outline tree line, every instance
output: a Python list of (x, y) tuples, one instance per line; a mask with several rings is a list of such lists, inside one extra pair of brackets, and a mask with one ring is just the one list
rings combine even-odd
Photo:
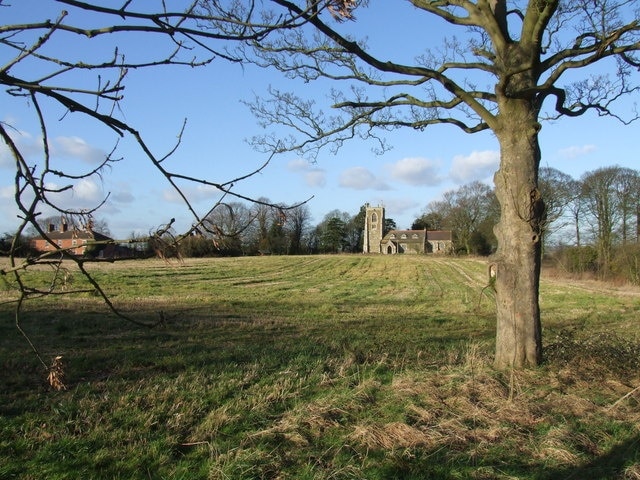
[[(541, 229), (543, 251), (547, 259), (554, 260), (559, 266), (572, 273), (592, 273), (603, 279), (616, 277), (636, 284), (640, 283), (640, 173), (634, 169), (617, 166), (607, 166), (587, 172), (577, 179), (552, 167), (540, 167), (538, 184), (545, 207)], [(493, 188), (479, 182), (472, 182), (457, 189), (446, 192), (442, 199), (429, 203), (423, 214), (414, 223), (412, 228), (451, 229), (454, 233), (455, 252), (460, 253), (482, 255), (494, 253), (498, 245), (493, 229), (499, 218), (500, 211)]]
[[(576, 273), (593, 273), (603, 278), (618, 276), (639, 284), (638, 269), (640, 246), (640, 171), (618, 166), (609, 166), (586, 172), (578, 180), (552, 166), (540, 168), (539, 185), (545, 209), (541, 232), (545, 257), (556, 260), (566, 270)], [(314, 226), (308, 205), (301, 205), (287, 211), (261, 205), (247, 206), (239, 201), (217, 208), (207, 218), (218, 234), (211, 236), (192, 236), (183, 243), (183, 255), (188, 256), (215, 255), (350, 253), (361, 252), (365, 213), (364, 205), (354, 214), (336, 209), (329, 212)], [(497, 243), (494, 228), (499, 219), (500, 211), (494, 189), (478, 180), (443, 193), (441, 199), (430, 202), (412, 224), (410, 229), (452, 230), (455, 254), (490, 255), (496, 251)], [(387, 217), (384, 232), (397, 228), (395, 221)]]
[[(635, 283), (640, 283), (638, 275), (638, 253), (640, 249), (640, 172), (631, 168), (608, 166), (587, 172), (577, 179), (552, 167), (540, 168), (539, 186), (546, 207), (542, 231), (544, 250), (547, 257), (556, 259), (566, 270), (576, 273), (592, 272), (604, 278), (612, 275), (621, 276)], [(237, 202), (221, 203), (206, 216), (203, 229), (181, 240), (179, 250), (183, 257), (225, 256), (270, 254), (285, 255), (331, 253), (357, 253), (362, 251), (365, 210), (364, 205), (354, 214), (336, 209), (329, 212), (315, 226), (307, 203), (286, 209), (271, 205), (269, 199), (263, 198), (260, 204)], [(479, 181), (474, 181), (443, 193), (441, 199), (430, 202), (412, 224), (410, 229), (452, 230), (455, 254), (489, 255), (495, 252), (497, 245), (494, 227), (499, 219), (500, 209), (493, 188)], [(109, 229), (106, 219), (96, 219), (91, 222), (95, 230), (108, 235)], [(8, 251), (13, 237), (7, 234), (0, 241), (0, 249)], [(58, 222), (60, 218), (51, 217), (39, 220), (44, 230), (50, 224)], [(392, 218), (385, 220), (385, 233), (398, 227)], [(28, 239), (36, 233), (33, 229), (21, 242), (28, 253)], [(67, 215), (64, 220), (72, 226), (79, 220)], [(131, 233), (131, 238), (143, 241), (145, 237)]]

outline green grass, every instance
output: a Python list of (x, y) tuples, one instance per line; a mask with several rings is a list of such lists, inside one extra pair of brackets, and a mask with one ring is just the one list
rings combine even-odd
[[(91, 294), (49, 297), (26, 303), (21, 324), (46, 360), (63, 355), (68, 390), (57, 392), (48, 388), (43, 369), (15, 327), (11, 303), (0, 306), (0, 478), (41, 479), (85, 478), (124, 479), (375, 479), (640, 478), (640, 395), (632, 391), (640, 384), (639, 295), (596, 286), (545, 279), (541, 289), (547, 361), (539, 370), (501, 373), (491, 367), (494, 331), (494, 306), (486, 285), (486, 264), (477, 260), (406, 256), (351, 256), (273, 257), (195, 260), (169, 266), (157, 261), (90, 265), (117, 306), (138, 321), (157, 321), (161, 311), (166, 323), (150, 330), (116, 318)], [(32, 281), (50, 285), (50, 269), (30, 273)], [(81, 275), (72, 274), (64, 289), (84, 287)], [(10, 283), (0, 292), (0, 299), (10, 300), (15, 294)]]

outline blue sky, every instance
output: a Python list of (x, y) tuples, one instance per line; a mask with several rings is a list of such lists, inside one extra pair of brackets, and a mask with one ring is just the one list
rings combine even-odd
[[(381, 156), (373, 154), (369, 143), (356, 140), (346, 144), (336, 155), (324, 150), (313, 164), (291, 153), (274, 157), (267, 169), (236, 186), (238, 194), (269, 198), (272, 202), (294, 203), (313, 197), (308, 204), (316, 224), (334, 208), (356, 214), (363, 203), (383, 204), (400, 228), (408, 228), (430, 201), (439, 199), (443, 192), (474, 180), (490, 182), (499, 160), (498, 144), (490, 133), (470, 135), (448, 126), (437, 126), (421, 132), (402, 130), (385, 135), (393, 149)], [(126, 82), (125, 98), (117, 115), (138, 129), (154, 152), (161, 157), (173, 147), (185, 117), (188, 123), (180, 147), (167, 162), (175, 170), (220, 183), (256, 169), (267, 157), (251, 148), (244, 140), (262, 132), (251, 112), (241, 101), (265, 93), (269, 85), (285, 90), (301, 87), (274, 72), (217, 61), (204, 68), (170, 67), (131, 71)], [(93, 208), (109, 192), (109, 201), (95, 216), (106, 220), (115, 238), (127, 238), (132, 231), (144, 234), (175, 216), (179, 230), (188, 227), (193, 221), (177, 196), (129, 138), (120, 139), (114, 156), (123, 159), (102, 175), (77, 182), (59, 201), (70, 208)], [(637, 168), (637, 125), (625, 127), (612, 119), (589, 116), (544, 124), (540, 139), (544, 165), (554, 167), (577, 178), (585, 172), (609, 164)], [(65, 114), (58, 106), (44, 104), (50, 117), (50, 143), (54, 165), (76, 172), (89, 170), (116, 146), (117, 136), (78, 114)], [(404, 47), (421, 25), (409, 12), (390, 20), (389, 12), (372, 8), (357, 20), (346, 25), (358, 36), (367, 34), (374, 49), (382, 57), (412, 56), (412, 50)], [(14, 127), (14, 139), (33, 162), (39, 158), (41, 140), (32, 105), (2, 93), (0, 120)], [(13, 195), (13, 164), (4, 146), (0, 146), (0, 233), (12, 231), (17, 224)], [(62, 7), (54, 3), (29, 0), (13, 0), (14, 6), (3, 11), (4, 21), (35, 21), (54, 17)], [(198, 211), (203, 213), (220, 197), (210, 189), (192, 185), (185, 188)], [(79, 59), (90, 49), (92, 56), (107, 51), (93, 42), (85, 46), (62, 36), (52, 48), (70, 49)], [(136, 40), (127, 46), (131, 55), (155, 53), (156, 43)], [(304, 85), (300, 96), (312, 96), (321, 102), (328, 92), (324, 86)], [(96, 75), (86, 71), (88, 82), (94, 81)], [(10, 60), (2, 50), (2, 64)], [(23, 72), (27, 75), (31, 67), (25, 64)], [(375, 34), (385, 28), (384, 36)], [(78, 14), (72, 11), (70, 21)]]

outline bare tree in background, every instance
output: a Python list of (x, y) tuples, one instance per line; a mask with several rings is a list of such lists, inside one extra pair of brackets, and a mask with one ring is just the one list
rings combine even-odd
[(443, 216), (445, 224), (454, 232), (456, 247), (464, 250), (466, 254), (474, 253), (471, 245), (473, 234), (477, 231), (481, 224), (491, 216), (491, 204), (494, 198), (494, 193), (489, 186), (478, 181), (474, 181), (457, 189), (444, 192), (442, 200), (431, 202), (428, 208), (433, 212), (439, 212)]
[[(582, 195), (585, 212), (591, 219), (590, 223), (598, 255), (599, 268), (601, 275), (606, 276), (609, 272), (613, 248), (617, 241), (616, 237), (618, 233), (626, 230), (627, 224), (626, 218), (629, 213), (630, 193), (629, 186), (635, 173), (634, 171), (616, 166), (600, 168), (586, 173), (581, 177)], [(627, 239), (620, 235), (621, 239)]]
[(539, 188), (542, 196), (545, 202), (545, 213), (541, 229), (543, 249), (548, 241), (549, 236), (555, 232), (567, 226), (567, 223), (562, 221), (568, 208), (573, 199), (573, 195), (572, 184), (573, 180), (571, 176), (556, 169), (551, 167), (541, 167), (539, 174)]
[(287, 230), (290, 240), (290, 253), (295, 254), (299, 254), (304, 252), (303, 244), (303, 240), (310, 227), (311, 215), (310, 211), (307, 205), (302, 205), (287, 212), (286, 217), (286, 222)]
[[(399, 60), (376, 56), (375, 50), (353, 36), (352, 22), (336, 22), (334, 3), (321, 0), (271, 0), (264, 3), (272, 6), (271, 18), (299, 17), (309, 22), (301, 28), (283, 30), (253, 43), (244, 53), (246, 60), (306, 82), (320, 80), (344, 86), (328, 92), (334, 109), (330, 116), (313, 100), (271, 87), (268, 98), (256, 98), (252, 108), (265, 126), (285, 125), (292, 134), (285, 139), (273, 134), (254, 139), (257, 144), (270, 151), (296, 151), (313, 158), (321, 148), (339, 149), (344, 142), (355, 138), (373, 139), (379, 149), (385, 149), (384, 131), (406, 127), (420, 131), (433, 125), (451, 125), (467, 133), (493, 131), (499, 143), (501, 154), (500, 167), (494, 178), (501, 216), (495, 231), (498, 240), (496, 285), (497, 325), (495, 365), (499, 367), (537, 366), (542, 358), (540, 311), (538, 300), (544, 204), (538, 185), (538, 172), (541, 156), (539, 136), (543, 120), (594, 113), (600, 116), (612, 116), (627, 124), (638, 117), (623, 101), (638, 92), (636, 72), (640, 64), (640, 22), (637, 2), (626, 0), (537, 0), (508, 2), (504, 0), (412, 0), (389, 2), (371, 2), (370, 7), (393, 22), (393, 9), (409, 9), (408, 14), (425, 22), (414, 43), (409, 42), (397, 51)], [(390, 44), (397, 30), (407, 28), (402, 24), (367, 32), (380, 45), (387, 34)], [(440, 47), (430, 48), (440, 39), (428, 34), (435, 21), (452, 32)], [(342, 2), (347, 11), (340, 17), (358, 20), (358, 9), (367, 7), (367, 1)], [(407, 63), (408, 49), (414, 49), (414, 61)]]
[(206, 235), (211, 237), (212, 241), (224, 252), (239, 254), (243, 251), (243, 246), (246, 242), (245, 234), (250, 229), (255, 218), (252, 212), (244, 203), (238, 202), (220, 203), (208, 214), (204, 222), (207, 227), (208, 232), (214, 232)]
[(638, 216), (640, 213), (640, 173), (633, 169), (621, 167), (619, 172), (620, 178), (618, 185), (618, 192), (621, 220), (620, 231), (621, 243), (623, 246), (629, 243), (638, 243)]

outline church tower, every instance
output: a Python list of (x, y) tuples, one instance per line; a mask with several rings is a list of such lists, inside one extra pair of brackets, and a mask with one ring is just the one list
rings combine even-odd
[(384, 207), (380, 206), (376, 207), (371, 207), (366, 203), (366, 211), (363, 241), (363, 253), (381, 253), (381, 242), (383, 238), (383, 232), (385, 220), (384, 213)]

